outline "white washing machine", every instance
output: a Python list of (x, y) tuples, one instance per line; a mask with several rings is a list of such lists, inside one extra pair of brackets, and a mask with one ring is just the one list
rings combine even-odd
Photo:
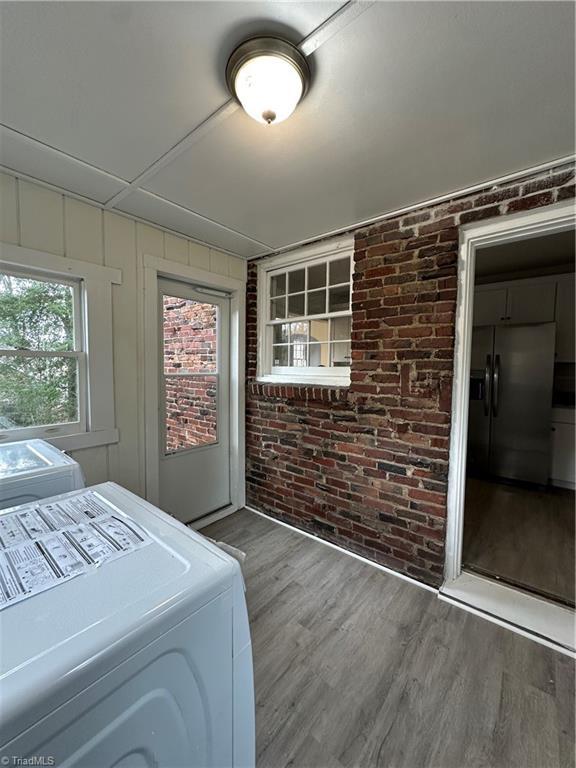
[(85, 482), (80, 465), (64, 453), (43, 440), (34, 439), (0, 444), (0, 509), (30, 502), (58, 494), (84, 488)]
[[(106, 483), (17, 509), (20, 515), (39, 507), (42, 519), (63, 519), (63, 502), (92, 515), (95, 500), (135, 530), (134, 522), (147, 532), (148, 544), (93, 566), (89, 570), (0, 610), (0, 764), (38, 764), (83, 768), (253, 768), (255, 762), (254, 700), (251, 643), (240, 564), (196, 532), (114, 483)], [(13, 757), (37, 762), (14, 762)], [(3, 510), (0, 519), (15, 511)]]

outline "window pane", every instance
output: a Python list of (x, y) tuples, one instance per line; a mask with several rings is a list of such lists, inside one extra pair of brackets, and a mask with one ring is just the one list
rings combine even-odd
[(74, 347), (74, 294), (71, 286), (34, 279), (19, 277), (0, 272), (0, 349), (23, 349), (53, 351), (72, 351)]
[(190, 377), (182, 376), (166, 376), (165, 381), (165, 453), (169, 454), (195, 446), (211, 444), (217, 442), (217, 400), (218, 382), (216, 376), (207, 375)]
[(210, 303), (203, 303), (178, 297), (163, 296), (163, 328), (164, 374), (215, 372), (217, 368), (217, 306)]
[(347, 256), (347, 258), (335, 260), (329, 263), (329, 281), (330, 285), (349, 282), (350, 280), (350, 260)]
[(270, 319), (283, 319), (286, 315), (286, 299), (284, 298), (271, 299), (271, 306)]
[(274, 297), (277, 296), (283, 296), (286, 292), (286, 274), (284, 273), (278, 275), (272, 276), (271, 279), (270, 295)]
[(329, 320), (310, 320), (310, 341), (328, 341), (328, 330)]
[(295, 367), (305, 367), (308, 365), (307, 360), (307, 343), (295, 343), (290, 345), (290, 366)]
[(308, 315), (324, 314), (326, 311), (326, 292), (323, 288), (322, 290), (308, 293)]
[(309, 366), (324, 367), (329, 367), (329, 345), (326, 343), (311, 343), (309, 346)]
[(351, 317), (339, 317), (331, 319), (331, 336), (332, 340), (347, 340), (351, 338)]
[(286, 343), (289, 341), (289, 324), (285, 323), (273, 325), (273, 344)]
[(288, 366), (289, 357), (289, 353), (288, 344), (283, 346), (273, 346), (273, 366)]
[(300, 269), (288, 273), (288, 293), (290, 294), (299, 292), (304, 291), (305, 287), (305, 269)]
[(319, 264), (308, 267), (308, 290), (321, 287), (326, 285), (326, 263)]
[(76, 358), (47, 358), (39, 357), (29, 358), (0, 356), (0, 429), (6, 429), (33, 426), (61, 424), (78, 421), (78, 374)]
[(332, 350), (332, 366), (337, 367), (350, 366), (351, 352), (351, 347), (350, 342), (335, 342), (331, 344)]
[(308, 323), (305, 321), (298, 322), (290, 323), (291, 342), (306, 342), (308, 339)]
[(303, 316), (305, 313), (305, 293), (294, 295), (288, 297), (288, 317), (294, 317)]
[(348, 311), (350, 307), (350, 286), (347, 285), (336, 288), (331, 288), (329, 291), (329, 306), (328, 308), (329, 312)]

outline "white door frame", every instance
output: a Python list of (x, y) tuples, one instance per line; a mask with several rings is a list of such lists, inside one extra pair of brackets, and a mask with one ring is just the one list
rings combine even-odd
[(230, 297), (230, 481), (231, 505), (197, 522), (201, 526), (243, 507), (245, 503), (245, 447), (244, 424), (245, 394), (244, 390), (245, 346), (245, 301), (246, 283), (241, 280), (224, 276), (150, 255), (143, 255), (144, 275), (144, 331), (143, 360), (145, 455), (145, 485), (146, 499), (153, 504), (159, 505), (159, 411), (161, 407), (158, 376), (159, 359), (158, 338), (158, 278), (165, 278), (228, 293)]
[[(567, 645), (566, 634), (570, 635), (572, 623), (571, 612), (476, 575), (462, 573), (462, 551), (464, 520), (469, 389), (476, 251), (479, 247), (512, 242), (532, 236), (550, 234), (574, 228), (576, 224), (574, 201), (570, 200), (539, 209), (461, 226), (458, 266), (458, 286), (456, 316), (452, 413), (449, 461), (445, 571), (445, 580), (440, 593), (463, 604), (468, 604), (550, 638), (555, 642)], [(547, 624), (558, 628), (549, 634), (543, 627)], [(545, 622), (542, 614), (537, 622), (535, 617), (542, 609), (547, 615)], [(516, 611), (512, 618), (512, 605)]]

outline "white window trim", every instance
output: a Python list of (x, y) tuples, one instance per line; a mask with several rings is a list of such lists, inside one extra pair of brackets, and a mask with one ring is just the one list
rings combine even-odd
[[(299, 264), (337, 257), (349, 256), (353, 265), (354, 245), (354, 235), (346, 235), (318, 243), (292, 251), (262, 259), (258, 265), (257, 284), (257, 325), (258, 337), (257, 360), (257, 380), (266, 383), (289, 384), (301, 384), (346, 387), (350, 386), (350, 367), (324, 368), (320, 367), (316, 368), (310, 367), (302, 369), (287, 367), (281, 372), (272, 372), (272, 346), (269, 342), (270, 327), (267, 322), (269, 301), (269, 281), (270, 273), (283, 269), (288, 269)], [(334, 314), (334, 316), (348, 316), (348, 311)], [(353, 287), (351, 279), (350, 288), (352, 293)], [(292, 318), (285, 321), (290, 322)]]
[(0, 269), (17, 272), (25, 271), (51, 279), (81, 281), (82, 298), (81, 305), (84, 333), (82, 348), (86, 354), (87, 376), (87, 390), (85, 398), (85, 414), (81, 413), (80, 424), (64, 425), (5, 430), (0, 430), (0, 442), (8, 442), (29, 437), (39, 437), (64, 450), (75, 450), (118, 442), (118, 432), (115, 426), (113, 367), (112, 300), (112, 284), (121, 284), (122, 278), (120, 270), (0, 242)]

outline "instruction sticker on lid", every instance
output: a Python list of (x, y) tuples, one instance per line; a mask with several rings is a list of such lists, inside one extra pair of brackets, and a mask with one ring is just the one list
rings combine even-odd
[(85, 492), (50, 503), (34, 503), (0, 515), (0, 610), (93, 569), (108, 561), (128, 554), (149, 544), (153, 540), (145, 530), (92, 491)]

